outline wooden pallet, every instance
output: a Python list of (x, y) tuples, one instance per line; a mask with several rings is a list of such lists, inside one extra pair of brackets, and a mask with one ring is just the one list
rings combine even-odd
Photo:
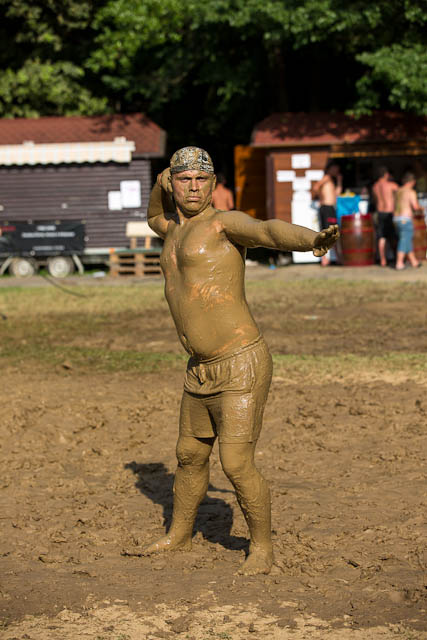
[(138, 251), (126, 250), (123, 251), (111, 253), (109, 263), (110, 271), (110, 275), (114, 277), (123, 276), (128, 276), (145, 277), (161, 274), (160, 261), (160, 251), (152, 250), (140, 250)]

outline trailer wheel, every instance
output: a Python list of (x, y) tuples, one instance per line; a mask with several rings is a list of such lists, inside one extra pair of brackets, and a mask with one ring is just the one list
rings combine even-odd
[(12, 259), (9, 267), (9, 271), (13, 276), (22, 278), (27, 277), (34, 275), (37, 270), (38, 266), (34, 260), (21, 257), (16, 257)]
[(74, 264), (71, 258), (63, 256), (56, 256), (48, 259), (47, 264), (47, 268), (49, 273), (52, 277), (61, 278), (67, 277), (69, 275), (74, 272)]

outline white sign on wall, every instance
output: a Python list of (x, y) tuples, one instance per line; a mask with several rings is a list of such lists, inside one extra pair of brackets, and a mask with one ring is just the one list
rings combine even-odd
[[(315, 208), (308, 202), (298, 202), (292, 201), (292, 223), (307, 227), (312, 229), (315, 231), (319, 231), (319, 225), (318, 214)], [(319, 262), (320, 258), (314, 256), (312, 251), (306, 252), (292, 252), (293, 262), (296, 263), (306, 263)]]
[(122, 208), (121, 192), (119, 191), (112, 191), (108, 192), (108, 209), (111, 210), (121, 210)]
[(122, 207), (125, 208), (135, 208), (141, 206), (141, 184), (139, 180), (128, 180), (120, 182), (120, 188)]
[(291, 155), (291, 165), (293, 169), (307, 169), (311, 167), (311, 159), (310, 154), (295, 154)]
[(311, 188), (311, 181), (306, 178), (302, 177), (298, 177), (293, 180), (293, 187), (294, 191), (303, 191), (310, 190)]
[(302, 190), (300, 191), (296, 191), (293, 193), (293, 197), (292, 202), (306, 202), (311, 203), (312, 199), (311, 192)]
[(291, 182), (295, 179), (296, 172), (292, 170), (278, 170), (276, 173), (276, 178), (277, 182)]
[(322, 179), (324, 175), (324, 171), (322, 170), (307, 170), (305, 173), (306, 178), (311, 180), (312, 181), (317, 181)]

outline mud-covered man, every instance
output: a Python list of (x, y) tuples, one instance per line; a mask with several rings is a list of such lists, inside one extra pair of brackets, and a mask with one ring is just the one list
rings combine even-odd
[(266, 481), (255, 467), (254, 450), (260, 433), (264, 408), (271, 380), (272, 368), (271, 356), (247, 305), (244, 288), (245, 253), (247, 247), (264, 247), (286, 251), (312, 251), (319, 256), (324, 255), (337, 239), (338, 229), (335, 224), (320, 233), (279, 220), (259, 221), (239, 211), (223, 212), (212, 207), (211, 200), (216, 181), (213, 164), (207, 152), (195, 147), (185, 147), (171, 157), (170, 167), (160, 175), (152, 191), (148, 214), (149, 225), (164, 239), (161, 263), (165, 278), (165, 293), (180, 341), (189, 355), (181, 407), (172, 523), (168, 534), (145, 549), (146, 554), (175, 549), (190, 549), (196, 511), (207, 491), (209, 479), (209, 458), (214, 442), (218, 437), (220, 459), (224, 472), (233, 485), (250, 532), (250, 552), (239, 572), (247, 575), (270, 572), (273, 561), (271, 537), (270, 494)]

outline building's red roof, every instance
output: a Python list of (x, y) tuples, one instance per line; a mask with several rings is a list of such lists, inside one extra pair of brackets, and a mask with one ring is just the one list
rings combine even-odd
[(252, 134), (251, 145), (258, 147), (313, 145), (324, 145), (350, 143), (398, 142), (419, 140), (426, 141), (427, 133), (427, 118), (422, 116), (413, 116), (401, 113), (383, 112), (377, 112), (371, 116), (364, 116), (358, 119), (341, 113), (279, 113), (271, 115), (255, 126)]
[(0, 119), (0, 145), (6, 145), (21, 144), (25, 141), (32, 141), (36, 143), (97, 142), (112, 141), (117, 137), (123, 137), (135, 143), (135, 154), (145, 154), (149, 156), (163, 156), (165, 152), (166, 133), (146, 116), (140, 113), (133, 114), (121, 114), (94, 116), (89, 117), (83, 116), (55, 117)]

